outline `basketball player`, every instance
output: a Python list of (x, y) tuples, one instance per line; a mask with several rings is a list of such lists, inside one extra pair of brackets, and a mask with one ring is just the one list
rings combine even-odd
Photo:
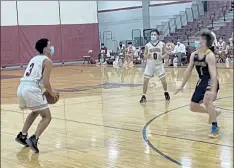
[[(51, 114), (45, 97), (42, 90), (45, 89), (50, 93), (52, 97), (57, 98), (58, 93), (53, 90), (50, 83), (50, 76), (53, 65), (52, 60), (51, 62), (51, 57), (54, 53), (54, 48), (48, 39), (43, 38), (43, 39), (38, 40), (35, 46), (36, 49), (39, 53), (39, 55), (33, 57), (30, 61), (25, 71), (24, 75), (21, 79), (18, 88), (17, 93), (19, 104), (20, 109), (25, 109), (27, 108), (33, 111), (28, 115), (23, 127), (22, 131), (18, 134), (15, 140), (19, 143), (23, 145), (28, 146), (37, 153), (39, 152), (38, 145), (37, 147), (38, 140), (40, 136), (48, 126), (51, 120)], [(39, 114), (42, 118), (38, 125), (34, 135), (27, 139), (29, 129), (34, 121), (38, 116)]]
[(146, 102), (146, 94), (148, 86), (149, 80), (149, 79), (153, 77), (155, 73), (159, 76), (160, 79), (163, 86), (165, 98), (166, 100), (170, 100), (170, 97), (168, 92), (167, 91), (167, 82), (165, 76), (164, 63), (163, 65), (162, 59), (166, 53), (166, 47), (164, 43), (160, 41), (159, 40), (159, 31), (157, 30), (152, 30), (151, 33), (151, 41), (145, 45), (144, 57), (147, 58), (147, 61), (145, 70), (144, 75), (143, 94), (141, 98), (140, 103), (142, 103)]
[[(214, 108), (213, 103), (214, 100), (216, 100), (218, 91), (219, 89), (219, 84), (217, 76), (216, 59), (214, 54), (210, 49), (214, 40), (214, 38), (211, 33), (210, 31), (206, 30), (207, 31), (202, 31), (199, 35), (199, 46), (197, 50), (191, 54), (190, 61), (188, 66), (184, 74), (183, 83), (182, 81), (181, 87), (174, 93), (176, 94), (180, 91), (182, 91), (191, 74), (194, 65), (196, 69), (199, 77), (199, 79), (196, 86), (195, 91), (192, 97), (190, 106), (190, 110), (194, 112), (205, 113), (209, 114), (209, 123), (212, 123), (212, 128), (211, 132), (209, 136), (211, 138), (215, 138), (219, 137), (220, 133), (219, 134), (219, 129), (216, 118), (221, 113), (220, 110)], [(199, 105), (203, 102), (205, 106), (205, 107)]]

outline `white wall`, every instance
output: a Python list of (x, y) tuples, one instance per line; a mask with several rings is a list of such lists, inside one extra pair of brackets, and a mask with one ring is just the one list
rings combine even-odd
[(98, 1), (98, 9), (99, 11), (102, 10), (117, 9), (122, 8), (133, 7), (138, 6), (142, 6), (142, 1)]
[(94, 23), (98, 23), (97, 12), (97, 2), (95, 1), (60, 1), (61, 17), (61, 24), (85, 24)]
[(16, 1), (1, 1), (1, 26), (16, 26), (17, 24), (17, 18), (16, 5)]
[[(18, 17), (19, 25), (56, 25), (60, 24), (59, 11), (59, 2), (57, 1), (16, 1), (1, 1), (1, 26), (17, 26), (17, 6), (18, 8)], [(98, 23), (97, 5), (97, 1), (60, 1), (60, 5), (61, 23), (64, 24), (81, 24)]]
[(18, 11), (19, 21), (19, 25), (56, 25), (60, 24), (59, 17), (59, 9), (58, 2), (56, 1), (44, 1), (43, 3), (40, 1), (17, 1), (18, 5)]
[(164, 1), (157, 0), (153, 1), (150, 1), (151, 6), (153, 4), (164, 4), (173, 2), (177, 2), (175, 1)]

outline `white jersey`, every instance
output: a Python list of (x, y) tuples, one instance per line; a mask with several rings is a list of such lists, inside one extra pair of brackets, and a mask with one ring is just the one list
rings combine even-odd
[(159, 41), (155, 44), (154, 44), (151, 42), (147, 43), (146, 46), (148, 52), (147, 55), (150, 54), (150, 58), (147, 59), (147, 63), (154, 64), (162, 64), (162, 59), (163, 59), (162, 55), (163, 53), (163, 49), (165, 45), (165, 43), (160, 41)]
[(44, 87), (42, 83), (43, 67), (43, 61), (46, 59), (48, 59), (48, 57), (44, 55), (37, 55), (32, 58), (28, 64), (23, 77), (22, 77), (20, 81), (23, 82), (34, 82), (40, 86), (42, 88)]

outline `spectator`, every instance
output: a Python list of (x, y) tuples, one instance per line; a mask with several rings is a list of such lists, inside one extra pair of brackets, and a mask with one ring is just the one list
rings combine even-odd
[(215, 52), (215, 48), (218, 44), (216, 36), (216, 34), (212, 31), (210, 29), (212, 36), (213, 34), (214, 40), (212, 47), (210, 49), (214, 52)]
[(133, 58), (136, 53), (136, 49), (133, 45), (132, 42), (128, 42), (128, 46), (126, 50), (125, 65), (126, 66), (133, 66)]
[(229, 38), (229, 44), (230, 42), (229, 46), (230, 44), (230, 49), (233, 49), (234, 41), (233, 36), (233, 32), (231, 38)]
[(101, 50), (105, 50), (105, 54), (107, 54), (107, 47), (105, 47), (104, 43), (101, 43), (101, 49), (99, 50), (103, 51)]
[(168, 57), (169, 57), (168, 62), (169, 62), (169, 66), (173, 66), (173, 61), (175, 53), (174, 55), (173, 51), (175, 47), (174, 43), (170, 42), (169, 41), (166, 45), (166, 49)]
[(217, 45), (217, 53), (219, 57), (217, 61), (218, 62), (224, 62), (226, 49), (226, 44), (224, 40), (223, 41), (223, 37), (220, 37), (218, 42)]
[(186, 56), (186, 48), (184, 44), (180, 42), (180, 39), (178, 39), (177, 42), (177, 44), (174, 49), (173, 52), (178, 59), (178, 66), (181, 66), (181, 62), (182, 58)]
[(115, 61), (113, 62), (113, 66), (117, 66), (124, 62), (125, 54), (125, 47), (122, 43), (121, 41), (119, 44), (119, 47), (117, 49), (117, 54), (115, 58)]

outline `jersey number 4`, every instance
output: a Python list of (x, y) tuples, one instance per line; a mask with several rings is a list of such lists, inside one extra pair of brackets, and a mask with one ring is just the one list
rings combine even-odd
[(34, 66), (34, 63), (31, 63), (30, 66), (30, 68), (26, 74), (26, 76), (30, 76), (31, 73)]
[(157, 60), (157, 53), (154, 53), (153, 56), (154, 60)]

